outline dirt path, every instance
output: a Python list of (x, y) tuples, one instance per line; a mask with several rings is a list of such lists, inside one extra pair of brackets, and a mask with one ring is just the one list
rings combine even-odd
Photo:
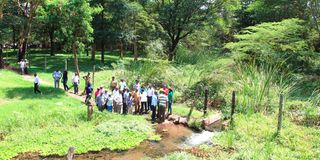
[[(69, 92), (66, 92), (67, 95), (76, 99), (81, 100), (79, 101), (84, 101), (85, 97), (79, 95), (73, 94), (74, 93), (67, 91)], [(22, 75), (23, 79), (28, 81), (32, 82), (34, 81), (34, 77), (30, 75)], [(41, 79), (40, 78), (40, 83), (43, 84), (50, 86), (53, 84), (51, 83), (50, 83)], [(63, 90), (62, 88), (59, 89)]]

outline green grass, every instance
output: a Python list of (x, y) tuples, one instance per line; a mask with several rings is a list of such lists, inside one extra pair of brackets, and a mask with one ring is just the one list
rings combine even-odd
[[(100, 113), (95, 110), (93, 120), (89, 122), (86, 119), (86, 107), (77, 100), (69, 97), (62, 90), (57, 90), (42, 84), (40, 88), (44, 94), (42, 95), (33, 95), (32, 82), (23, 80), (18, 74), (8, 71), (0, 71), (0, 134), (4, 135), (4, 139), (0, 141), (0, 159), (9, 159), (20, 153), (27, 152), (38, 152), (43, 156), (55, 154), (60, 155), (65, 155), (70, 146), (76, 147), (76, 153), (84, 153), (88, 151), (98, 151), (106, 148), (112, 150), (123, 150), (135, 147), (144, 140), (149, 138), (154, 137), (154, 132), (150, 125), (143, 117), (137, 116), (126, 116), (104, 112)], [(101, 131), (105, 128), (117, 125), (117, 132), (111, 132), (107, 134)]]
[(219, 134), (212, 139), (214, 141), (226, 148), (235, 150), (235, 152), (225, 159), (289, 159), (302, 159), (306, 160), (311, 159), (318, 159), (320, 156), (320, 130), (314, 128), (310, 128), (297, 125), (291, 122), (285, 118), (283, 124), (283, 125), (280, 137), (275, 137), (277, 125), (277, 115), (274, 114), (270, 115), (265, 115), (258, 113), (250, 115), (246, 114), (237, 114), (235, 118), (235, 126), (233, 130), (228, 130)]

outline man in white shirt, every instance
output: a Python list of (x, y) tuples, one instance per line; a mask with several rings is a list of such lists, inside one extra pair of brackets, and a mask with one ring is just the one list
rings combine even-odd
[(124, 91), (127, 86), (125, 81), (123, 80), (125, 79), (121, 79), (120, 84), (120, 91), (124, 92)]
[(74, 88), (74, 94), (78, 94), (78, 86), (80, 82), (79, 80), (79, 76), (78, 73), (75, 73), (73, 77), (72, 76), (72, 80)]
[(133, 90), (138, 90), (140, 93), (140, 84), (138, 78), (136, 81), (135, 79), (135, 84), (133, 86)]
[(151, 106), (152, 101), (152, 97), (154, 94), (154, 89), (152, 85), (150, 85), (148, 86), (147, 95), (147, 111), (149, 111)]
[(52, 75), (54, 80), (54, 88), (59, 88), (60, 80), (62, 76), (62, 74), (59, 70), (55, 70), (57, 71), (54, 71)]
[(39, 89), (40, 80), (38, 76), (36, 75), (38, 74), (34, 74), (34, 92), (35, 94), (38, 93), (42, 94), (40, 90)]
[(24, 75), (25, 73), (26, 62), (24, 60), (23, 58), (20, 62), (17, 63), (20, 64), (21, 74)]

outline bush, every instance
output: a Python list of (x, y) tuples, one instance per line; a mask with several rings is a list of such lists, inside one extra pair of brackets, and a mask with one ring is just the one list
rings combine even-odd
[(244, 112), (257, 112), (264, 111), (262, 112), (271, 111), (273, 107), (277, 106), (278, 101), (280, 93), (287, 95), (292, 89), (294, 84), (292, 82), (291, 75), (289, 74), (282, 73), (277, 66), (267, 65), (269, 64), (257, 66), (254, 64), (242, 64), (240, 63), (237, 67), (235, 75), (235, 88), (238, 89), (236, 93), (237, 98), (238, 110)]
[(264, 23), (253, 26), (248, 27), (243, 30), (239, 34), (235, 36), (238, 41), (226, 44), (226, 48), (230, 50), (233, 54), (239, 56), (240, 59), (244, 61), (257, 61), (258, 63), (262, 63), (277, 64), (284, 63), (286, 67), (290, 68), (292, 70), (298, 70), (306, 71), (311, 69), (314, 64), (313, 60), (316, 55), (310, 48), (308, 41), (308, 31), (305, 26), (305, 22), (301, 20), (297, 19), (288, 19), (280, 22), (274, 22)]
[(147, 57), (151, 59), (155, 59), (154, 60), (166, 58), (164, 44), (164, 42), (159, 39), (152, 41), (147, 44), (145, 48), (145, 52), (147, 53)]

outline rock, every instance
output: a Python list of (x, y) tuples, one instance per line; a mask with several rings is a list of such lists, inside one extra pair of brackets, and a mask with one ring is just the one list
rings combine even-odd
[(188, 125), (188, 123), (187, 118), (180, 117), (179, 120), (179, 124)]
[(169, 121), (176, 121), (179, 117), (180, 116), (174, 115), (169, 115), (168, 118)]
[(222, 125), (221, 114), (216, 114), (207, 118), (202, 121), (202, 125), (205, 130), (212, 131), (220, 131), (222, 129)]

